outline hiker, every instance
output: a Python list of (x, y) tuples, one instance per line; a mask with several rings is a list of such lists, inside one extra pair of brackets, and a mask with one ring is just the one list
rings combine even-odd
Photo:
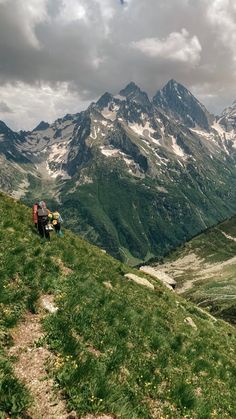
[(38, 217), (38, 229), (39, 235), (43, 238), (45, 238), (50, 241), (50, 235), (48, 227), (48, 220), (49, 222), (48, 215), (48, 211), (46, 207), (46, 203), (44, 201), (40, 201), (38, 205), (37, 215)]
[(59, 212), (57, 211), (56, 211), (52, 213), (52, 224), (54, 228), (57, 235), (57, 236), (61, 237), (63, 235), (61, 229), (61, 222), (63, 222), (62, 218)]
[(32, 213), (33, 221), (36, 228), (37, 230), (38, 226), (38, 204), (36, 201), (34, 205), (33, 204)]

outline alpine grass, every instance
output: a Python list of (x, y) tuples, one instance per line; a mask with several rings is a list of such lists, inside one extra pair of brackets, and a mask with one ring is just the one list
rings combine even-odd
[[(236, 334), (234, 327), (220, 320), (214, 321), (205, 313), (189, 302), (165, 288), (159, 281), (155, 281), (105, 254), (98, 248), (89, 244), (67, 230), (62, 239), (52, 235), (51, 242), (41, 242), (32, 225), (30, 209), (0, 194), (0, 308), (1, 312), (0, 333), (0, 417), (9, 416), (17, 418), (24, 417), (31, 400), (29, 392), (16, 378), (13, 373), (14, 359), (7, 356), (8, 349), (12, 344), (11, 332), (27, 310), (37, 313), (39, 296), (43, 294), (53, 294), (58, 311), (45, 317), (44, 324), (45, 337), (43, 341), (54, 354), (53, 364), (48, 367), (50, 375), (61, 390), (67, 402), (68, 411), (75, 410), (78, 416), (107, 413), (121, 419), (178, 418), (235, 418)], [(151, 290), (127, 280), (124, 276), (128, 271), (146, 277), (156, 288)], [(197, 328), (191, 327), (186, 320), (190, 316)]]

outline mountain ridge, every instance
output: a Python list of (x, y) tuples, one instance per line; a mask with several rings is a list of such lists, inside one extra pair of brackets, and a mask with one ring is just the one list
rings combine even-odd
[[(216, 118), (212, 121), (212, 117), (205, 108), (187, 89), (172, 79), (162, 90), (162, 95), (167, 92), (166, 99), (170, 106), (156, 106), (140, 88), (132, 82), (121, 90), (126, 96), (105, 93), (96, 103), (92, 103), (85, 111), (58, 119), (48, 126), (43, 123), (43, 128), (32, 132), (16, 134), (13, 143), (19, 155), (14, 163), (2, 148), (3, 171), (0, 175), (1, 189), (13, 194), (31, 205), (33, 200), (44, 197), (64, 214), (68, 226), (103, 247), (115, 256), (135, 264), (163, 254), (205, 228), (232, 215), (236, 210), (236, 196), (234, 189), (236, 174), (235, 132), (229, 115), (224, 116), (224, 121)], [(193, 116), (189, 123), (185, 123), (182, 112)], [(9, 144), (10, 140), (6, 135), (2, 140), (2, 144)], [(178, 100), (178, 106), (174, 106), (175, 100)], [(178, 98), (180, 91), (182, 96)]]

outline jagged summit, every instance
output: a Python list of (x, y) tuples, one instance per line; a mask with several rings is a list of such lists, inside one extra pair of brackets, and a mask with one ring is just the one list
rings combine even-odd
[(101, 109), (108, 106), (111, 101), (113, 100), (113, 96), (108, 92), (107, 92), (103, 94), (96, 103), (97, 107)]
[(151, 105), (147, 93), (143, 91), (132, 81), (126, 87), (119, 92), (120, 96), (124, 96), (127, 99), (131, 101), (133, 101), (142, 105), (150, 107)]
[(232, 105), (225, 108), (222, 113), (222, 116), (227, 115), (231, 115), (232, 113), (236, 113), (236, 100), (234, 101), (233, 101)]
[(159, 90), (153, 98), (153, 104), (163, 111), (169, 116), (173, 117), (177, 120), (179, 120), (186, 125), (193, 128), (197, 126), (208, 131), (210, 127), (210, 123), (212, 119), (212, 117), (206, 109), (192, 94), (187, 88), (172, 78), (163, 88)]
[(44, 121), (42, 121), (32, 130), (35, 131), (42, 131), (48, 129), (50, 125), (48, 125), (50, 124)]
[(227, 131), (231, 131), (236, 128), (236, 99), (232, 104), (232, 105), (224, 109), (218, 121), (220, 124), (224, 126), (224, 127)]
[(0, 134), (2, 134), (13, 133), (13, 132), (1, 119), (0, 121)]
[[(217, 119), (207, 131), (210, 115), (197, 99), (183, 86), (172, 79), (157, 94), (152, 102), (144, 92), (134, 82), (130, 82), (119, 94), (104, 93), (96, 103), (92, 103), (86, 110), (74, 115), (67, 115), (56, 120), (46, 130), (47, 122), (40, 122), (36, 131), (4, 134), (0, 134), (0, 188), (31, 204), (33, 199), (38, 199), (38, 190), (46, 189), (47, 197), (58, 200), (58, 207), (68, 210), (68, 225), (73, 210), (73, 228), (119, 258), (133, 264), (145, 261), (154, 255), (161, 256), (170, 248), (182, 243), (212, 223), (232, 215), (236, 210), (236, 192), (228, 193), (235, 190), (236, 168), (236, 135), (234, 130), (228, 131)], [(166, 219), (170, 220), (170, 225), (166, 225)], [(137, 205), (137, 201), (143, 204)]]
[(134, 93), (141, 92), (141, 90), (137, 84), (135, 82), (131, 81), (125, 88), (120, 91), (120, 95), (123, 96), (127, 97), (128, 96)]
[(175, 91), (178, 94), (183, 93), (183, 91), (188, 94), (191, 95), (190, 91), (183, 85), (172, 78), (166, 83), (162, 89), (158, 90), (154, 98), (160, 93), (166, 93), (171, 91)]

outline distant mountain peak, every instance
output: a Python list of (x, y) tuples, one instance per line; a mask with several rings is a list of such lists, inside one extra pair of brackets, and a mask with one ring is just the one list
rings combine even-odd
[(159, 90), (153, 98), (154, 105), (160, 109), (169, 116), (173, 117), (177, 120), (179, 120), (183, 123), (189, 127), (193, 127), (197, 126), (209, 131), (212, 117), (205, 107), (192, 94), (187, 88), (172, 78), (163, 88)]
[(159, 92), (161, 91), (164, 92), (171, 92), (169, 91), (175, 92), (178, 94), (183, 93), (193, 96), (191, 93), (185, 86), (178, 82), (174, 79), (170, 79)]
[(119, 92), (120, 95), (131, 101), (133, 101), (142, 105), (142, 106), (150, 108), (151, 106), (147, 93), (143, 91), (132, 81), (126, 86), (126, 87)]
[(169, 85), (176, 86), (181, 85), (183, 87), (185, 87), (178, 82), (174, 79), (173, 78), (169, 80), (166, 84), (166, 86)]
[(123, 96), (127, 97), (128, 96), (133, 93), (140, 93), (141, 91), (141, 90), (137, 84), (135, 82), (131, 81), (125, 88), (120, 91), (120, 95)]
[(96, 106), (98, 106), (98, 108), (102, 109), (108, 106), (111, 101), (113, 100), (113, 96), (108, 92), (105, 92), (99, 99), (96, 103)]
[(4, 134), (8, 134), (6, 133), (11, 134), (9, 133), (14, 134), (14, 133), (1, 119), (0, 121), (0, 133)]
[(222, 125), (224, 126), (227, 131), (231, 131), (231, 130), (236, 128), (236, 99), (232, 104), (232, 105), (224, 109), (222, 113), (219, 118), (218, 122)]
[(32, 130), (35, 131), (41, 131), (45, 130), (50, 127), (49, 123), (45, 122), (46, 121), (42, 121)]
[(0, 127), (3, 128), (8, 128), (6, 124), (1, 120), (0, 121)]

